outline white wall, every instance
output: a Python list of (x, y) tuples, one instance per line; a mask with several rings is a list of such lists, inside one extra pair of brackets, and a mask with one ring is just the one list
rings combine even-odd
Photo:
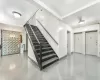
[(29, 23), (30, 24), (31, 24), (35, 26), (36, 24), (36, 22), (35, 15), (28, 21)]
[(71, 42), (70, 46), (71, 44), (70, 49), (72, 53), (73, 51), (73, 32), (71, 28), (70, 27), (70, 26), (64, 24), (61, 26), (65, 27), (63, 29), (59, 31), (59, 49), (58, 47), (59, 51), (59, 56), (62, 57), (66, 55), (67, 55), (67, 43), (68, 45), (67, 40), (67, 31), (70, 31), (71, 36), (70, 39), (71, 37), (70, 41), (71, 39), (70, 43)]
[[(44, 35), (48, 41), (51, 45), (53, 49), (54, 49), (57, 54), (59, 58), (64, 57), (66, 54), (67, 56), (67, 30), (71, 32), (71, 39), (72, 37), (73, 36), (71, 27), (65, 24), (52, 15), (48, 12), (44, 10), (40, 11), (38, 11), (36, 15), (36, 19), (38, 19), (46, 29), (51, 35), (58, 43), (58, 45), (54, 43), (54, 41), (48, 36), (50, 35), (46, 35), (48, 34), (42, 29), (41, 30)], [(41, 26), (37, 21), (36, 25), (40, 28)], [(71, 45), (71, 53), (73, 51), (73, 47)], [(72, 38), (71, 41), (72, 43)]]
[[(25, 46), (25, 51), (26, 49), (26, 33), (25, 29), (23, 29), (22, 34), (22, 40), (23, 38), (22, 43), (22, 50), (23, 48), (22, 52), (22, 54)], [(23, 45), (24, 43), (24, 46)]]
[(33, 50), (30, 42), (28, 38), (28, 57), (29, 57), (36, 62), (37, 65), (37, 61), (36, 58), (34, 54), (34, 51)]
[(0, 24), (0, 31), (1, 29), (14, 31), (22, 32), (23, 31), (23, 27), (15, 26), (4, 24)]
[[(83, 44), (82, 48), (83, 46), (83, 54), (85, 54), (85, 32), (88, 31), (92, 31), (97, 30), (98, 34), (98, 56), (100, 56), (99, 54), (100, 52), (99, 48), (100, 50), (100, 25), (98, 24), (93, 24), (95, 25), (91, 25), (77, 28), (73, 29), (74, 34), (75, 33), (82, 32), (83, 36), (82, 34), (83, 39), (82, 46)], [(73, 40), (73, 45), (74, 43), (74, 38)]]

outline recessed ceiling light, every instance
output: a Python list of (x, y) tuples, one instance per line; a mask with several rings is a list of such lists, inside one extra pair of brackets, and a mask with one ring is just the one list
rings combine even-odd
[(12, 12), (15, 18), (20, 18), (22, 16), (21, 13), (14, 11)]

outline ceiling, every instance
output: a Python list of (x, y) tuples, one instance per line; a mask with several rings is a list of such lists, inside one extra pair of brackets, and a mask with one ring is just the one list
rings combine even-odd
[[(59, 18), (60, 19), (61, 19), (66, 23), (73, 27), (79, 26), (78, 24), (79, 18), (78, 20), (77, 16), (84, 16), (85, 19), (90, 20), (90, 22), (94, 21), (94, 23), (98, 21), (99, 20), (97, 15), (99, 15), (99, 10), (97, 10), (97, 7), (100, 7), (99, 5), (100, 4), (96, 2), (100, 0), (8, 0), (10, 1), (6, 0), (0, 0), (1, 1), (0, 4), (0, 23), (8, 24), (12, 25), (23, 26), (29, 19), (40, 7), (41, 6), (46, 9), (50, 12), (55, 16)], [(16, 11), (22, 14), (23, 15), (19, 18), (15, 18), (12, 13), (14, 11)], [(91, 10), (91, 14), (90, 16), (90, 12)], [(94, 11), (97, 13), (92, 12)], [(93, 11), (92, 9), (93, 7)], [(97, 5), (94, 5), (95, 4)], [(94, 6), (91, 6), (92, 5)], [(89, 7), (90, 6), (92, 7)], [(85, 9), (86, 8), (88, 9)]]
[[(50, 12), (55, 16), (61, 20), (63, 20), (63, 22), (74, 28), (75, 27), (80, 27), (82, 26), (94, 24), (99, 22), (100, 18), (99, 16), (100, 12), (99, 7), (100, 9), (100, 0), (32, 0), (35, 2), (40, 5), (44, 8)], [(81, 18), (86, 21), (85, 22), (84, 24), (79, 24), (79, 17), (83, 17)]]
[(75, 12), (80, 9), (83, 8), (85, 8), (97, 2), (99, 0), (32, 0), (34, 1), (41, 5), (43, 7), (44, 7), (53, 13), (58, 16), (58, 14), (60, 18), (62, 18), (66, 17), (74, 12)]
[[(68, 16), (68, 17), (63, 19), (63, 21), (69, 25), (74, 28), (75, 27), (80, 27), (88, 25), (97, 24), (95, 23), (100, 23), (100, 2), (98, 2), (98, 3), (92, 6), (78, 12), (70, 16)], [(79, 19), (80, 15), (83, 19), (84, 20), (86, 21), (82, 24), (79, 24)]]
[[(27, 0), (0, 0), (0, 23), (11, 24), (12, 25), (23, 26), (26, 22), (33, 14), (34, 12), (35, 14), (35, 11), (39, 8), (35, 6), (34, 7), (34, 3), (32, 3)], [(23, 15), (19, 18), (15, 18), (12, 13), (14, 11), (16, 11), (22, 14)]]

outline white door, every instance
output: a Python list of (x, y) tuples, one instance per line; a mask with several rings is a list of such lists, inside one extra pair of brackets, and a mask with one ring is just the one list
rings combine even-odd
[(82, 42), (83, 44), (82, 39), (83, 41), (82, 37), (82, 33), (75, 33), (74, 36), (74, 46), (75, 52), (82, 53)]
[(86, 54), (95, 55), (97, 55), (97, 51), (98, 51), (97, 47), (98, 43), (97, 38), (97, 31), (93, 31), (95, 32), (87, 32), (86, 35)]
[(70, 49), (71, 45), (70, 47), (71, 42), (70, 39), (71, 41), (70, 36), (70, 32), (67, 32), (67, 53), (70, 54), (71, 53)]

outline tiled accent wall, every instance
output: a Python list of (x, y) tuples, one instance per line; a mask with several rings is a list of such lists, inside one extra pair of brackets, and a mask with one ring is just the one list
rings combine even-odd
[(19, 48), (20, 42), (20, 35), (21, 33), (20, 32), (10, 31), (6, 30), (2, 30), (2, 55), (13, 54), (21, 52), (20, 51), (20, 46)]

